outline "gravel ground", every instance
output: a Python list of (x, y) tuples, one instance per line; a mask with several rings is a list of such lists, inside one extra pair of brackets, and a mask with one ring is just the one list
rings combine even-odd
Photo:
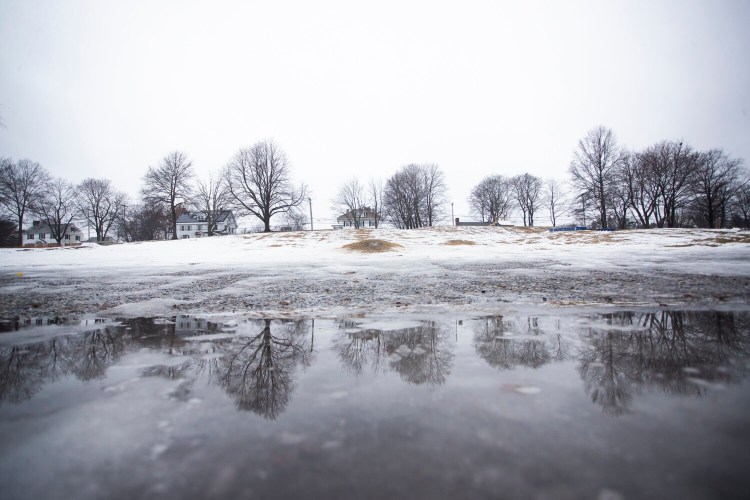
[(531, 265), (527, 263), (474, 263), (457, 265), (446, 262), (435, 262), (411, 272), (358, 272), (357, 267), (321, 278), (319, 273), (310, 272), (309, 276), (300, 268), (269, 269), (253, 272), (203, 269), (196, 273), (183, 271), (155, 275), (135, 272), (123, 280), (111, 275), (81, 276), (71, 272), (48, 278), (7, 276), (0, 278), (0, 317), (6, 319), (21, 317), (65, 317), (88, 314), (136, 314), (122, 309), (123, 305), (164, 299), (159, 314), (175, 312), (208, 313), (238, 312), (259, 314), (322, 315), (339, 311), (363, 310), (371, 313), (395, 310), (457, 309), (491, 313), (511, 304), (537, 304), (555, 307), (610, 304), (626, 306), (745, 304), (750, 302), (750, 277), (739, 277), (629, 271), (605, 272), (562, 268), (555, 260)]

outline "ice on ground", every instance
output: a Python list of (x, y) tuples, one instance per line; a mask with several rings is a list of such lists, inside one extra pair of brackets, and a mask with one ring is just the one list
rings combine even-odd
[[(600, 294), (592, 303), (615, 303), (621, 290), (628, 289), (630, 304), (661, 277), (671, 277), (671, 300), (690, 300), (690, 294), (702, 293), (697, 285), (680, 285), (677, 275), (745, 280), (723, 286), (740, 297), (750, 293), (750, 239), (745, 232), (726, 230), (682, 229), (633, 230), (604, 233), (593, 231), (551, 233), (539, 228), (437, 227), (415, 230), (379, 229), (367, 231), (367, 237), (391, 241), (402, 246), (395, 252), (367, 254), (349, 252), (343, 247), (362, 238), (361, 231), (326, 231), (260, 234), (89, 247), (83, 252), (36, 249), (0, 249), (0, 315), (15, 316), (19, 309), (26, 311), (47, 307), (56, 312), (63, 306), (68, 310), (88, 313), (105, 309), (108, 314), (133, 317), (162, 315), (207, 301), (230, 310), (278, 311), (291, 315), (335, 307), (350, 313), (352, 304), (391, 310), (445, 304), (452, 306), (474, 303), (488, 311), (500, 304), (532, 299), (557, 305), (580, 304), (587, 299), (584, 288), (597, 285)], [(410, 327), (403, 324), (363, 324), (358, 327), (396, 330)], [(609, 274), (635, 277), (608, 284)], [(445, 245), (455, 240), (472, 241), (477, 245)], [(725, 300), (723, 291), (713, 301)]]
[(121, 304), (112, 308), (102, 311), (103, 315), (115, 315), (127, 317), (138, 317), (157, 316), (162, 314), (166, 311), (172, 310), (179, 305), (189, 304), (189, 301), (180, 300), (169, 298), (155, 298), (144, 301)]

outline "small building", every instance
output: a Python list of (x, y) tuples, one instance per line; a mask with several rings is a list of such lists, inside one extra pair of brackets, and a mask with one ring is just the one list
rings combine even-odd
[[(32, 226), (24, 231), (23, 242), (23, 246), (44, 246), (57, 245), (57, 242), (53, 235), (53, 232), (49, 225), (38, 221), (33, 221)], [(69, 224), (66, 231), (63, 236), (61, 243), (62, 246), (77, 245), (81, 243), (83, 239), (82, 232), (73, 224)]]
[(360, 209), (350, 210), (337, 218), (337, 224), (333, 226), (334, 229), (349, 228), (375, 228), (379, 220), (376, 213), (370, 207), (365, 207)]
[[(177, 228), (177, 237), (180, 239), (197, 238), (204, 237), (209, 235), (208, 220), (209, 218), (206, 211), (197, 211), (195, 212), (185, 212), (179, 216), (176, 222)], [(213, 235), (221, 235), (236, 234), (237, 228), (237, 222), (231, 210), (220, 210), (213, 221), (214, 226)]]
[(482, 222), (462, 221), (461, 222), (459, 218), (455, 218), (455, 226), (488, 226), (503, 227), (514, 226), (514, 224), (508, 221), (504, 220), (499, 220), (487, 222)]

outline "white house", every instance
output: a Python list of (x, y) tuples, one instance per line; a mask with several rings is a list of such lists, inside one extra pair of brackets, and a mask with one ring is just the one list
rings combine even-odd
[[(200, 211), (196, 212), (185, 212), (176, 220), (177, 230), (177, 237), (180, 239), (203, 237), (208, 236), (208, 217), (205, 211)], [(217, 235), (236, 234), (237, 226), (236, 220), (232, 212), (228, 210), (222, 210), (215, 216), (213, 234)]]
[(375, 228), (378, 221), (377, 215), (373, 210), (368, 207), (358, 209), (350, 210), (337, 218), (337, 225), (334, 225), (334, 229), (345, 228)]
[[(24, 231), (24, 246), (41, 246), (56, 245), (57, 241), (53, 236), (53, 232), (49, 225), (44, 224), (40, 221), (33, 221), (32, 226)], [(73, 244), (79, 244), (83, 241), (83, 236), (80, 230), (74, 224), (69, 224), (61, 242), (61, 246), (67, 246)]]

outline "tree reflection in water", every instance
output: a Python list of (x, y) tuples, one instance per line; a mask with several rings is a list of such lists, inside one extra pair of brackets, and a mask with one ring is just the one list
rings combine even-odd
[(104, 378), (107, 367), (114, 363), (123, 352), (122, 336), (114, 332), (108, 327), (107, 327), (82, 334), (81, 341), (74, 343), (74, 348), (70, 358), (72, 364), (71, 370), (78, 379), (85, 381)]
[[(743, 313), (663, 310), (655, 312), (621, 312), (590, 317), (588, 325), (581, 328), (581, 336), (561, 335), (559, 321), (543, 328), (537, 318), (490, 318), (474, 321), (473, 343), (476, 353), (492, 367), (504, 370), (522, 367), (535, 369), (553, 362), (575, 361), (587, 395), (609, 415), (620, 415), (628, 411), (636, 394), (649, 387), (673, 394), (701, 396), (711, 385), (737, 383), (746, 374), (750, 315)], [(175, 323), (142, 318), (110, 324), (93, 324), (90, 330), (33, 344), (0, 345), (0, 402), (24, 402), (42, 389), (45, 384), (71, 374), (83, 382), (105, 378), (107, 369), (124, 354), (146, 348), (166, 354), (170, 362), (145, 368), (141, 374), (191, 382), (200, 377), (225, 391), (241, 410), (248, 410), (268, 419), (276, 419), (288, 404), (294, 389), (295, 370), (311, 364), (312, 348), (311, 321), (248, 320), (240, 324), (236, 333), (201, 339), (201, 334), (224, 333), (222, 325), (182, 318), (184, 325), (177, 328)], [(422, 322), (417, 326), (391, 331), (361, 328), (357, 322), (340, 320), (333, 344), (342, 364), (355, 377), (369, 370), (374, 373), (392, 371), (411, 384), (443, 385), (453, 368), (454, 352), (442, 322)]]
[(334, 344), (342, 363), (351, 374), (359, 377), (368, 365), (374, 374), (389, 369), (396, 372), (404, 380), (413, 384), (443, 385), (451, 369), (454, 357), (447, 334), (437, 322), (428, 321), (422, 322), (419, 326), (384, 332), (376, 329), (359, 329), (355, 322), (346, 320), (339, 323), (340, 334), (336, 339)]
[[(175, 342), (168, 342), (166, 348), (170, 354), (181, 354), (192, 356), (180, 364), (151, 366), (141, 372), (147, 376), (159, 376), (170, 379), (188, 379), (200, 376), (205, 377), (209, 383), (220, 387), (234, 399), (238, 409), (253, 412), (267, 419), (276, 419), (287, 405), (293, 390), (294, 373), (298, 365), (308, 367), (311, 361), (311, 352), (307, 338), (310, 322), (305, 320), (285, 321), (266, 320), (247, 320), (242, 327), (250, 329), (251, 333), (205, 342), (198, 341), (184, 342), (179, 339)], [(202, 328), (207, 332), (214, 333), (218, 331), (215, 324), (209, 323)]]
[(511, 369), (519, 366), (537, 368), (553, 361), (562, 361), (569, 358), (570, 345), (559, 334), (549, 335), (540, 328), (538, 318), (534, 317), (529, 317), (525, 319), (510, 319), (500, 316), (496, 316), (477, 321), (474, 327), (474, 346), (476, 351), (490, 366), (500, 369)]
[(54, 379), (59, 373), (56, 363), (54, 372), (47, 371), (49, 353), (44, 345), (39, 344), (31, 346), (13, 346), (0, 348), (0, 401), (6, 401), (17, 403), (29, 399), (40, 390), (49, 381)]
[(227, 350), (220, 361), (222, 372), (219, 378), (220, 384), (235, 400), (238, 408), (242, 410), (249, 410), (268, 419), (276, 419), (286, 406), (293, 390), (293, 373), (298, 365), (309, 366), (310, 360), (307, 345), (307, 322), (302, 320), (285, 322), (273, 325), (277, 334), (272, 333), (272, 320), (263, 320), (263, 329), (253, 337), (240, 337), (226, 346)]
[(68, 374), (72, 374), (81, 381), (95, 380), (104, 378), (107, 367), (117, 361), (123, 351), (122, 337), (110, 327), (103, 327), (75, 336), (60, 337), (36, 344), (5, 346), (0, 347), (0, 401), (7, 401), (17, 403), (29, 399), (48, 383)]
[(633, 395), (639, 393), (645, 386), (654, 387), (669, 393), (698, 396), (704, 394), (708, 385), (714, 383), (735, 383), (744, 375), (747, 352), (748, 323), (747, 315), (718, 312), (659, 311), (648, 313), (623, 312), (605, 315), (606, 326), (589, 329), (586, 334), (587, 343), (580, 349), (578, 370), (584, 382), (586, 394), (608, 414), (619, 415), (628, 411)]

